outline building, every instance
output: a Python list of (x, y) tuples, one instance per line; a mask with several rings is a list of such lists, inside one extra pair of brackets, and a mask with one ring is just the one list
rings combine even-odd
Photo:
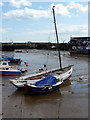
[(71, 44), (76, 45), (81, 45), (79, 46), (83, 45), (81, 46), (88, 44), (86, 45), (90, 45), (90, 37), (71, 37), (70, 42)]
[(72, 47), (70, 50), (69, 50), (71, 54), (86, 54), (90, 55), (90, 37), (71, 37), (69, 44), (70, 43)]

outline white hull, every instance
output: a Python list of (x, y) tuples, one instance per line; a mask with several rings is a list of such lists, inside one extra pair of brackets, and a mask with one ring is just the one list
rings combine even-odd
[[(23, 88), (26, 83), (32, 84), (33, 85), (38, 81), (42, 79), (44, 76), (44, 75), (48, 73), (49, 75), (50, 71), (50, 70), (46, 72), (37, 73), (39, 74), (34, 74), (26, 76), (21, 77), (18, 79), (14, 79), (10, 80), (11, 83), (18, 88)], [(52, 74), (54, 73), (52, 72), (56, 72), (55, 75), (52, 76), (56, 77), (57, 80), (63, 82), (65, 80), (69, 79), (71, 77), (72, 73), (72, 66), (70, 66), (68, 67), (62, 69), (64, 70), (56, 69), (51, 70)], [(42, 78), (38, 78), (40, 75)], [(37, 80), (36, 78), (37, 76)]]

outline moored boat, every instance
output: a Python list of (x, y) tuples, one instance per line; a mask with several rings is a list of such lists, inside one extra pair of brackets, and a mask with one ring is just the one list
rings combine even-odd
[(14, 67), (10, 66), (9, 65), (8, 61), (1, 61), (0, 64), (0, 75), (20, 75), (21, 73), (22, 72), (18, 69)]
[(17, 79), (16, 77), (16, 79), (12, 79), (10, 80), (11, 84), (12, 84), (18, 88), (24, 88), (24, 86), (28, 81), (32, 83), (33, 81), (33, 83), (40, 80), (49, 75), (57, 76), (57, 79), (64, 81), (68, 79), (70, 79), (70, 78), (72, 74), (72, 68), (73, 66), (72, 65), (64, 68), (62, 68), (62, 70), (58, 68), (50, 70), (44, 71), (40, 73), (32, 74), (24, 76), (21, 77)]
[(4, 58), (5, 61), (9, 61), (9, 63), (14, 63), (21, 64), (22, 60), (19, 58), (8, 57)]
[(63, 81), (61, 80), (59, 80), (55, 77), (50, 75), (46, 77), (39, 81), (38, 81), (34, 84), (29, 83), (25, 84), (25, 91), (32, 94), (33, 93), (46, 93), (54, 91), (59, 88)]
[(20, 75), (22, 73), (20, 72), (22, 71), (9, 68), (5, 68), (7, 69), (0, 69), (0, 75), (3, 75), (1, 76), (6, 75)]

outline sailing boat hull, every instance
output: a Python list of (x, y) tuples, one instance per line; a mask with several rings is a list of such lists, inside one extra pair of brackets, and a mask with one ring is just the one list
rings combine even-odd
[[(70, 78), (72, 74), (72, 66), (69, 66), (61, 70), (60, 69), (56, 69), (50, 70), (46, 72), (42, 72), (37, 74), (34, 74), (27, 76), (22, 77), (22, 79), (16, 79), (18, 80), (14, 79), (10, 80), (11, 84), (13, 84), (15, 87), (20, 88), (24, 88), (24, 85), (29, 81), (33, 81), (33, 85), (34, 83), (34, 82), (38, 81), (40, 79), (41, 80), (45, 75), (45, 77), (49, 74), (55, 72), (56, 71), (61, 73), (58, 73), (56, 77), (60, 80), (64, 81)], [(64, 73), (64, 71), (65, 71), (65, 72)], [(36, 80), (36, 78), (37, 78), (37, 79)]]
[(28, 84), (30, 85), (26, 84), (24, 85), (26, 93), (32, 94), (37, 93), (47, 93), (52, 92), (58, 89), (59, 89), (59, 88), (63, 82), (63, 81), (68, 80), (70, 79), (71, 75), (71, 73), (68, 77), (67, 75), (67, 78), (60, 82), (59, 80), (59, 84), (57, 84), (53, 86), (49, 86), (39, 87), (35, 86)]
[(24, 88), (28, 90), (25, 90), (25, 91), (30, 94), (39, 93), (47, 93), (52, 92), (58, 89), (59, 89), (60, 85), (48, 87), (39, 88), (35, 88), (27, 85), (27, 88)]

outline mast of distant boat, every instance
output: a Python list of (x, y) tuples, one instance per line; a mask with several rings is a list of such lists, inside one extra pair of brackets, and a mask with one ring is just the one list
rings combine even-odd
[(57, 46), (59, 58), (60, 68), (61, 70), (62, 68), (61, 58), (59, 46), (59, 41), (58, 36), (56, 23), (55, 14), (54, 7), (56, 6), (53, 6), (52, 11), (53, 9), (53, 13), (54, 21), (55, 29), (57, 41)]

